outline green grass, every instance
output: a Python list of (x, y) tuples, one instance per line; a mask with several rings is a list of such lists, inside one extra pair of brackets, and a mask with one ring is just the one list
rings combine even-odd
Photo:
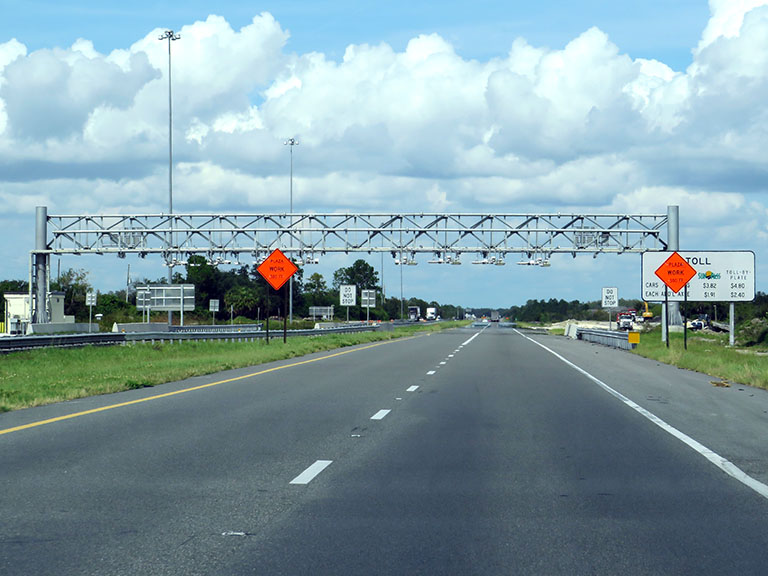
[(251, 342), (210, 342), (190, 341), (174, 344), (138, 344), (122, 346), (90, 346), (73, 349), (44, 349), (7, 354), (0, 361), (0, 412), (14, 410), (96, 395), (152, 386), (229, 369), (251, 366), (359, 344), (405, 337), (421, 332), (442, 330), (464, 324), (457, 322), (443, 322), (397, 328), (393, 331), (335, 334), (313, 337), (293, 337), (283, 344), (281, 335), (267, 344), (262, 340)]
[(661, 340), (660, 328), (653, 331), (641, 334), (640, 343), (634, 351), (636, 354), (685, 369), (693, 370), (727, 381), (768, 389), (768, 357), (759, 354), (754, 350), (728, 347), (728, 334), (688, 333), (688, 350), (684, 349), (684, 335), (679, 333), (670, 333), (670, 348)]

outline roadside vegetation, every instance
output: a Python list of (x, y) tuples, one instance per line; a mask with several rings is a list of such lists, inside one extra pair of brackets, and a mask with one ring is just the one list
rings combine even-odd
[(282, 340), (246, 342), (211, 342), (189, 341), (179, 344), (137, 344), (122, 346), (90, 346), (74, 349), (42, 349), (6, 354), (0, 362), (0, 412), (151, 386), (231, 369), (255, 366), (266, 363), (354, 345), (406, 337), (429, 331), (438, 331), (466, 324), (458, 322), (441, 322), (398, 327), (391, 331), (383, 331), (290, 338), (284, 345)]
[[(419, 306), (423, 315), (428, 307), (435, 307), (443, 319), (461, 318), (460, 310), (457, 306), (414, 298), (402, 300), (395, 297), (382, 298), (381, 284), (378, 272), (364, 260), (359, 259), (349, 266), (337, 269), (329, 282), (322, 274), (315, 272), (305, 277), (305, 267), (300, 268), (293, 278), (293, 317), (297, 321), (290, 325), (290, 329), (311, 328), (315, 321), (309, 321), (311, 307), (335, 307), (335, 317), (340, 320), (355, 320), (367, 319), (385, 321), (407, 317), (408, 306)], [(195, 311), (185, 312), (185, 324), (246, 324), (263, 322), (265, 318), (281, 318), (286, 315), (288, 294), (287, 288), (275, 292), (258, 273), (256, 265), (221, 270), (201, 256), (190, 256), (188, 265), (173, 274), (173, 284), (193, 284), (195, 288)], [(110, 331), (115, 323), (143, 322), (143, 311), (136, 308), (137, 286), (168, 284), (167, 278), (134, 280), (123, 290), (97, 293), (97, 302), (92, 311), (86, 305), (86, 294), (93, 290), (86, 271), (67, 269), (51, 278), (51, 290), (64, 293), (64, 314), (74, 317), (77, 322), (88, 322), (91, 311), (101, 331)], [(375, 290), (377, 294), (376, 307), (367, 310), (359, 305), (347, 308), (339, 306), (339, 289), (340, 285), (355, 285), (360, 290)], [(28, 292), (28, 282), (20, 280), (0, 280), (0, 304), (5, 292)], [(167, 322), (167, 312), (152, 312), (151, 321)], [(209, 310), (210, 300), (219, 300), (220, 312), (215, 316)], [(179, 321), (178, 313), (173, 317)]]
[(671, 332), (669, 349), (661, 339), (661, 328), (656, 328), (641, 335), (640, 342), (634, 351), (636, 354), (684, 369), (692, 370), (712, 376), (716, 385), (725, 385), (736, 383), (768, 389), (768, 348), (764, 343), (756, 346), (728, 346), (729, 338), (728, 333), (696, 332), (689, 332), (687, 351), (684, 346), (684, 334)]

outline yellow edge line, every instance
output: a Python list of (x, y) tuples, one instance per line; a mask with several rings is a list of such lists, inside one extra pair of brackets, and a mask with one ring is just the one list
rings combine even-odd
[(204, 389), (269, 373), (280, 370), (329, 359), (391, 343), (412, 339), (422, 335), (408, 337), (379, 342), (365, 346), (339, 352), (313, 359), (305, 360), (263, 370), (245, 375), (166, 393), (156, 395), (121, 403), (109, 405), (93, 409), (61, 416), (1, 430), (0, 435), (2, 435), (84, 416), (141, 403)]

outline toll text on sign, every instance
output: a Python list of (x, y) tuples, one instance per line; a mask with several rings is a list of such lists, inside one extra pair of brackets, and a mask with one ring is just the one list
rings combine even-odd
[[(751, 301), (755, 296), (755, 288), (754, 253), (750, 251), (690, 251), (677, 252), (680, 257), (678, 265), (667, 268), (671, 257), (670, 253), (645, 253), (642, 258), (642, 299), (648, 301), (664, 301), (667, 297), (671, 301), (681, 301), (685, 300), (706, 302)], [(675, 285), (686, 278), (678, 275), (680, 261), (696, 265), (698, 269), (686, 284)]]

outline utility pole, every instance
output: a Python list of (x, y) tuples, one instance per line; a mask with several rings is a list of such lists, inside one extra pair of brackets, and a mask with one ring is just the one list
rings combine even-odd
[[(176, 34), (173, 30), (167, 30), (157, 39), (162, 40), (167, 40), (168, 44), (168, 99), (169, 121), (168, 140), (169, 138), (169, 169), (168, 174), (169, 202), (169, 234), (168, 243), (169, 253), (173, 243), (173, 220), (172, 216), (173, 212), (173, 179), (172, 175), (173, 157), (173, 144), (172, 133), (173, 129), (172, 116), (172, 82), (171, 73), (172, 69), (171, 62), (171, 42), (181, 39), (180, 34)], [(173, 268), (168, 262), (168, 284), (172, 286), (173, 280)], [(168, 324), (171, 325), (173, 316), (172, 311), (168, 311)]]
[[(289, 206), (290, 214), (293, 214), (293, 147), (299, 145), (299, 141), (295, 138), (289, 138), (283, 144), (290, 147), (290, 167), (289, 190)], [(289, 322), (293, 323), (293, 275), (289, 280)], [(293, 223), (293, 219), (291, 217), (290, 226), (292, 227)], [(293, 231), (291, 231), (291, 239), (293, 236)]]

